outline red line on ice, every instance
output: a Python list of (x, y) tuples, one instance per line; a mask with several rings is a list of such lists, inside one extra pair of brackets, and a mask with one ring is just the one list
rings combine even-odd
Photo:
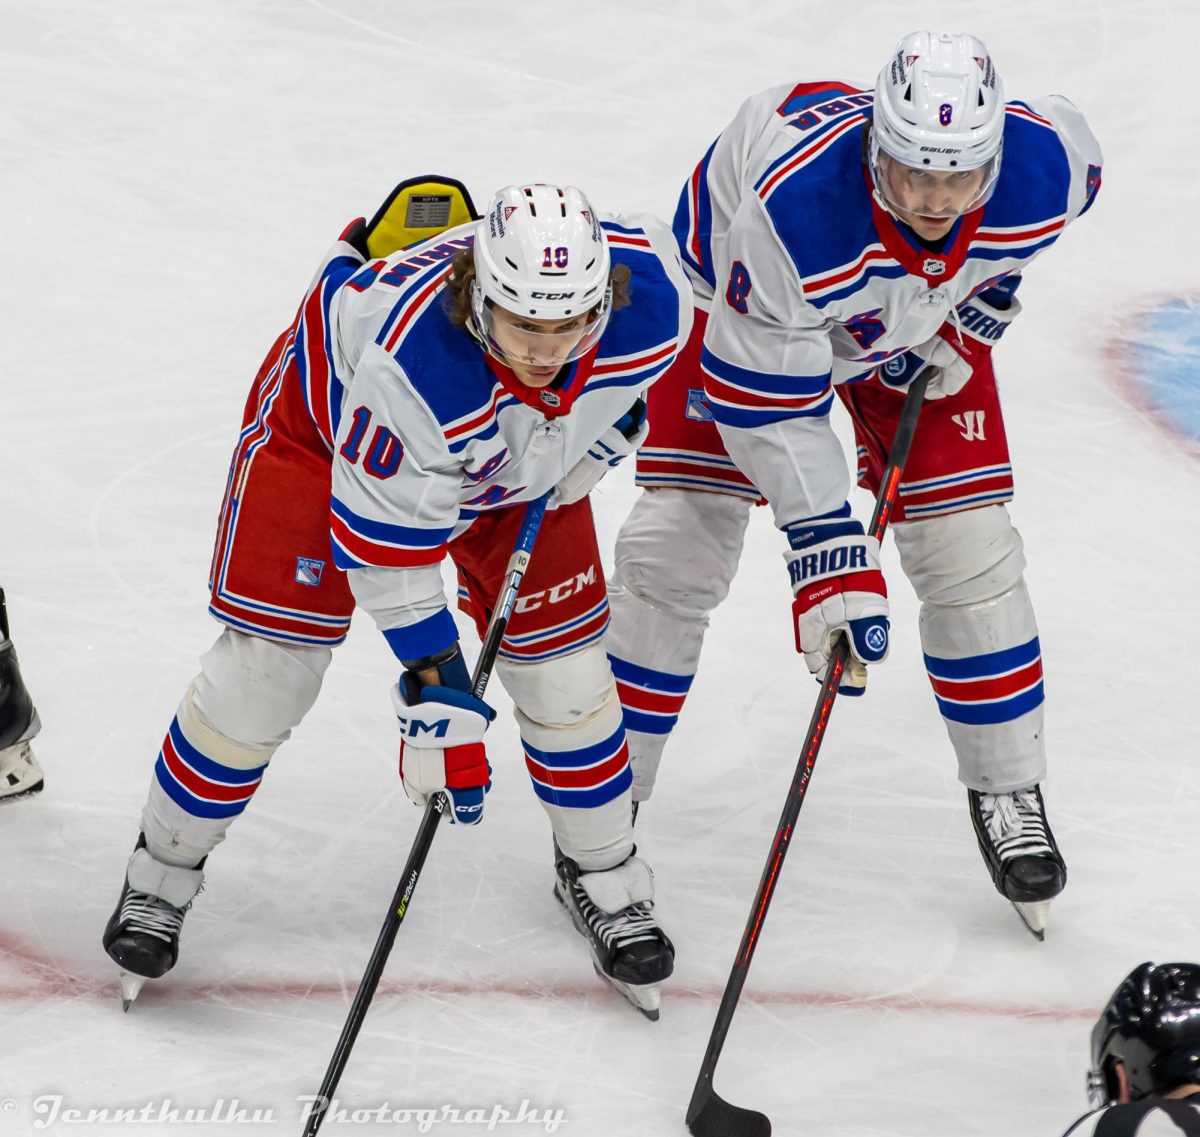
[[(764, 990), (744, 992), (741, 1000), (752, 1005), (813, 1007), (940, 1016), (995, 1017), (1053, 1022), (1092, 1022), (1096, 1015), (1094, 1008), (1061, 1007), (905, 994), (873, 995), (820, 990)], [(312, 996), (344, 998), (357, 987), (357, 976), (347, 982), (256, 979), (207, 981), (168, 977), (145, 987), (138, 1001), (178, 1000), (197, 1001), (273, 997), (299, 999)], [(117, 979), (74, 975), (53, 964), (43, 961), (13, 935), (0, 932), (0, 960), (8, 960), (26, 977), (24, 982), (0, 984), (0, 1001), (82, 997), (118, 1001)], [(541, 984), (486, 978), (475, 981), (420, 980), (409, 982), (382, 980), (375, 999), (400, 999), (416, 997), (475, 998), (487, 996), (588, 1002), (604, 993), (599, 982)], [(663, 991), (665, 1001), (718, 1004), (723, 990), (716, 986), (689, 987), (668, 985)]]

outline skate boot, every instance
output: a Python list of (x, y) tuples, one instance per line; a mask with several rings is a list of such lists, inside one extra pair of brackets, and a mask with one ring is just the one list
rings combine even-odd
[(9, 801), (37, 793), (45, 786), (43, 774), (33, 754), (30, 743), (40, 730), (41, 723), (21, 675), (14, 646), (9, 638), (3, 591), (0, 589), (0, 802)]
[(588, 940), (596, 973), (624, 996), (645, 1016), (655, 1022), (659, 1017), (660, 985), (673, 971), (674, 947), (653, 917), (653, 876), (647, 864), (633, 855), (611, 870), (585, 871), (556, 848), (556, 882), (553, 895), (565, 906), (577, 930)]
[(987, 863), (997, 890), (1011, 902), (1028, 929), (1039, 940), (1043, 941), (1050, 902), (1065, 886), (1067, 870), (1048, 823), (1039, 786), (1035, 786), (1005, 794), (988, 794), (968, 789), (971, 818), (982, 855)]
[(107, 954), (120, 966), (123, 1009), (127, 1011), (146, 980), (159, 978), (174, 966), (178, 958), (180, 933), (184, 916), (203, 883), (203, 862), (191, 869), (170, 865), (157, 861), (148, 851), (144, 834), (139, 839), (128, 865), (126, 879), (117, 905), (104, 931), (103, 944)]

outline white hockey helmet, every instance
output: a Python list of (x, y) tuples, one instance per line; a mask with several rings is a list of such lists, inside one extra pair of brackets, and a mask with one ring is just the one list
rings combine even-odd
[(577, 187), (540, 184), (506, 187), (496, 193), (475, 232), (474, 253), (475, 279), (472, 285), (472, 314), (476, 332), (493, 353), (497, 348), (491, 333), (491, 307), (534, 320), (563, 321), (586, 314), (589, 318), (585, 336), (567, 358), (577, 359), (593, 346), (603, 330), (611, 310), (610, 259), (608, 244), (593, 206)]
[(969, 208), (977, 208), (989, 198), (999, 172), (1005, 121), (1004, 89), (985, 45), (973, 35), (918, 31), (905, 36), (879, 74), (875, 91), (870, 157), (877, 193), (886, 194), (886, 182), (880, 171), (881, 154), (913, 169), (956, 173), (987, 167), (979, 196)]

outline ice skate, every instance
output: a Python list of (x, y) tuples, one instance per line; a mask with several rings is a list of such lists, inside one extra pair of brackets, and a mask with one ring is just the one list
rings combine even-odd
[(40, 791), (44, 785), (43, 774), (33, 754), (30, 742), (40, 731), (41, 723), (21, 675), (14, 646), (9, 638), (3, 594), (0, 590), (0, 803), (30, 796)]
[(12, 801), (31, 796), (41, 791), (44, 786), (44, 777), (31, 748), (30, 741), (41, 726), (35, 711), (29, 728), (17, 742), (0, 750), (0, 803)]
[(1040, 941), (1044, 938), (1050, 902), (1065, 886), (1067, 870), (1048, 823), (1039, 786), (1035, 786), (1005, 794), (987, 794), (972, 790), (968, 791), (971, 817), (982, 855), (987, 863), (997, 890), (1011, 902), (1028, 930)]
[(103, 943), (106, 953), (121, 967), (122, 1008), (127, 1011), (147, 979), (157, 979), (170, 970), (178, 960), (180, 933), (184, 917), (203, 882), (203, 862), (191, 869), (160, 863), (149, 852), (142, 834), (129, 861), (126, 878), (118, 903), (105, 929)]
[(557, 880), (553, 892), (568, 911), (577, 930), (588, 940), (596, 973), (632, 1003), (643, 1015), (655, 1022), (659, 1018), (660, 985), (673, 971), (674, 947), (653, 917), (653, 876), (648, 866), (634, 855), (610, 870), (589, 872), (580, 870), (576, 862), (556, 851)]

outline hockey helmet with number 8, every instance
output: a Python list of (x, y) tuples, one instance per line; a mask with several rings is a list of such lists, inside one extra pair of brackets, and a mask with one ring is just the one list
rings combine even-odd
[[(489, 351), (504, 356), (493, 335), (492, 309), (497, 307), (530, 321), (566, 321), (584, 315), (589, 321), (578, 342), (567, 352), (564, 362), (582, 357), (594, 346), (605, 328), (611, 310), (610, 259), (607, 241), (594, 209), (581, 191), (574, 186), (532, 185), (506, 187), (496, 193), (475, 232), (474, 253), (475, 278), (471, 286), (472, 317), (475, 330)], [(541, 334), (548, 338), (579, 334), (550, 331)]]
[(870, 143), (870, 163), (877, 194), (885, 207), (894, 210), (897, 205), (887, 197), (887, 179), (881, 166), (888, 158), (915, 172), (923, 170), (941, 174), (985, 170), (979, 189), (965, 212), (981, 207), (992, 194), (999, 172), (1006, 114), (1003, 87), (984, 43), (972, 35), (917, 31), (903, 38), (877, 78)]

